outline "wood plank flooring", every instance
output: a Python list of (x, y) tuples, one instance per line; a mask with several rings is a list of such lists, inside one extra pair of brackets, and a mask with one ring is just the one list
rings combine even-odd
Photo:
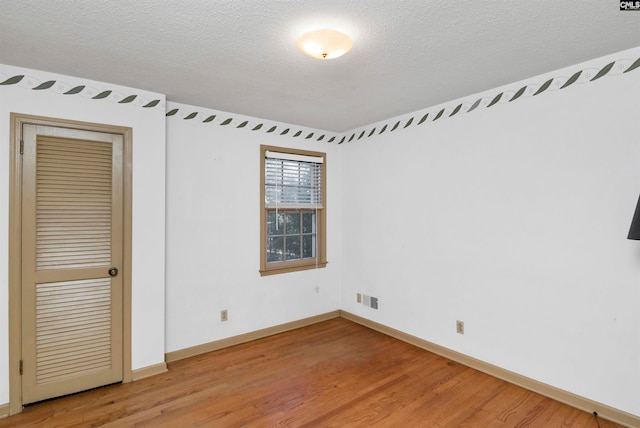
[[(0, 420), (0, 427), (92, 427), (96, 426), (135, 427), (479, 427), (599, 427), (594, 416), (492, 377), (341, 318), (337, 318), (297, 330), (171, 363), (167, 373), (131, 383), (110, 386), (29, 406), (20, 414)], [(600, 428), (620, 427), (600, 418)]]

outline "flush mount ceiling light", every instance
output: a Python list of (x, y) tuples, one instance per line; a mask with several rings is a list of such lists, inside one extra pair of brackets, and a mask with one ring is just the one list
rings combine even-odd
[(297, 47), (304, 53), (309, 56), (320, 59), (331, 59), (339, 57), (345, 54), (351, 50), (353, 43), (350, 37), (343, 33), (332, 29), (321, 29), (303, 34), (297, 41)]

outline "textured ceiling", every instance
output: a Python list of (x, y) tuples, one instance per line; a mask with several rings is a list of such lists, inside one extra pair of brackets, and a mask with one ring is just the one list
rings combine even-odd
[[(584, 0), (580, 1), (538, 0), (455, 1), (433, 0), (184, 0), (180, 1), (140, 0), (0, 0), (0, 63), (43, 70), (163, 93), (172, 101), (337, 132), (341, 132), (629, 48), (640, 46), (640, 12), (620, 12), (618, 0)], [(315, 60), (297, 51), (294, 41), (303, 32), (329, 26), (346, 32), (354, 38), (354, 49), (344, 57), (326, 61)]]

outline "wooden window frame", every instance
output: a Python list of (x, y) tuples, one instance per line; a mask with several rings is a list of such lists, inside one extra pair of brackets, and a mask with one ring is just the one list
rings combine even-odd
[[(326, 267), (327, 263), (326, 254), (326, 212), (327, 208), (326, 189), (326, 153), (264, 145), (260, 145), (260, 269), (259, 271), (261, 276), (285, 273)], [(322, 179), (321, 184), (322, 208), (317, 208), (316, 228), (317, 252), (315, 258), (302, 259), (291, 261), (274, 262), (268, 263), (266, 251), (267, 249), (267, 209), (265, 205), (265, 159), (267, 151), (307, 156), (320, 157), (324, 159), (321, 168)]]

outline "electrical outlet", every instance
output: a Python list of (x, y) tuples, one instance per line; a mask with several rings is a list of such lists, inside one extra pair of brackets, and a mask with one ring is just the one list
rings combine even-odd
[(362, 295), (361, 293), (357, 293), (357, 303), (362, 303)]
[(228, 310), (226, 309), (224, 309), (220, 311), (220, 319), (222, 322), (227, 321), (228, 321)]
[(459, 334), (464, 334), (464, 322), (462, 321), (457, 320), (456, 323), (456, 332)]

